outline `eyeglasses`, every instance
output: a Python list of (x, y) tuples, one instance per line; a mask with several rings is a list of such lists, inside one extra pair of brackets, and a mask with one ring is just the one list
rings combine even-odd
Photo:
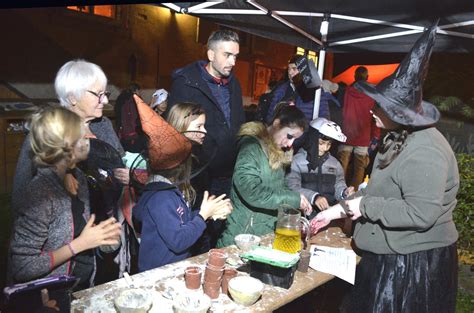
[(111, 92), (107, 91), (97, 93), (93, 91), (88, 90), (86, 91), (97, 97), (99, 101), (99, 103), (102, 103), (105, 99), (105, 97), (109, 98), (111, 94)]

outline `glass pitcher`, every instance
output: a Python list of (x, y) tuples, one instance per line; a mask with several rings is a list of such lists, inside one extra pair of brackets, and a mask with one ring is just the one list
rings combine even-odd
[(275, 232), (275, 238), (273, 244), (273, 248), (279, 250), (290, 253), (296, 253), (302, 249), (301, 240), (301, 231), (303, 227), (303, 233), (306, 234), (305, 242), (309, 240), (310, 232), (310, 226), (308, 220), (304, 217), (303, 217), (298, 209), (288, 208), (283, 208), (278, 211), (278, 217)]

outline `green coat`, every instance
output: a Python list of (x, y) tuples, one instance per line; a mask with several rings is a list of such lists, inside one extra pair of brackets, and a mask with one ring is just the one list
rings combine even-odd
[[(251, 233), (257, 235), (264, 235), (274, 231), (277, 218), (278, 208), (284, 206), (289, 206), (293, 208), (300, 208), (300, 193), (291, 190), (285, 185), (284, 172), (284, 166), (292, 159), (280, 149), (275, 147), (264, 125), (260, 123), (252, 122), (243, 125), (241, 131), (240, 148), (234, 170), (233, 181), (230, 198), (233, 205), (233, 211), (228, 217), (225, 230), (217, 243), (218, 247), (228, 246), (234, 244), (234, 236), (243, 233)], [(273, 170), (270, 164), (269, 155), (273, 157)]]

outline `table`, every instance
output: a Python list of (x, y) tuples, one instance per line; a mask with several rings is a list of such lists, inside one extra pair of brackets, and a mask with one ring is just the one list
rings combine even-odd
[[(316, 271), (310, 268), (307, 273), (296, 272), (292, 286), (288, 289), (272, 286), (266, 284), (261, 298), (253, 305), (249, 307), (240, 306), (231, 301), (227, 295), (221, 294), (219, 298), (214, 300), (211, 308), (211, 312), (271, 312), (303, 295), (334, 278), (332, 275)], [(172, 312), (172, 301), (162, 296), (162, 292), (168, 288), (172, 288), (179, 291), (185, 289), (183, 276), (184, 270), (187, 266), (198, 264), (203, 267), (207, 259), (207, 253), (131, 276), (135, 287), (143, 288), (154, 294), (154, 303), (150, 312)], [(71, 303), (72, 312), (115, 312), (113, 305), (113, 299), (120, 291), (129, 287), (123, 278), (108, 283), (74, 293), (72, 298), (76, 299)], [(319, 233), (311, 238), (311, 244), (351, 249), (351, 239), (346, 237), (338, 227), (329, 227), (328, 229)], [(234, 245), (224, 248), (229, 256), (228, 260), (233, 263), (240, 261), (238, 248)], [(271, 246), (273, 239), (273, 234), (263, 236), (261, 245)]]

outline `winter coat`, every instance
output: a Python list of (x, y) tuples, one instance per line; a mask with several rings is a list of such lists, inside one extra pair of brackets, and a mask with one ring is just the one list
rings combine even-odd
[(241, 233), (250, 233), (258, 235), (263, 235), (273, 232), (277, 218), (278, 208), (285, 206), (300, 208), (300, 197), (299, 193), (292, 191), (285, 185), (284, 172), (284, 166), (290, 164), (292, 152), (285, 152), (275, 145), (264, 124), (257, 122), (251, 122), (243, 125), (239, 134), (239, 151), (232, 181), (231, 198), (233, 209), (232, 213), (228, 216), (225, 229), (218, 242), (218, 246), (222, 247), (234, 244), (234, 237)]
[(171, 107), (177, 103), (184, 102), (193, 102), (199, 104), (206, 111), (206, 118), (205, 127), (207, 131), (206, 138), (204, 142), (203, 149), (207, 156), (211, 156), (213, 151), (217, 149), (216, 156), (211, 162), (209, 166), (210, 177), (231, 177), (237, 152), (236, 143), (236, 135), (240, 127), (245, 122), (245, 116), (242, 103), (242, 93), (239, 81), (231, 74), (228, 78), (229, 82), (228, 84), (230, 95), (230, 126), (226, 121), (224, 114), (220, 106), (203, 77), (201, 71), (205, 70), (206, 61), (199, 61), (190, 64), (183, 68), (177, 70), (172, 74), (173, 82), (168, 103), (168, 112)]
[[(64, 246), (73, 240), (74, 226), (71, 197), (64, 188), (62, 180), (50, 167), (38, 167), (37, 174), (23, 191), (26, 205), (18, 208), (17, 217), (14, 222), (13, 232), (10, 247), (10, 253), (8, 273), (9, 279), (14, 283), (25, 282), (48, 276), (71, 274), (74, 265), (73, 258), (53, 269), (52, 266), (54, 262), (52, 252)], [(84, 220), (89, 220), (90, 214), (88, 190), (86, 181), (80, 170), (76, 170), (76, 174), (79, 184), (78, 197), (84, 204)], [(92, 274), (91, 286), (94, 278)]]
[(326, 197), (331, 206), (337, 201), (341, 200), (343, 192), (347, 187), (345, 182), (344, 173), (341, 165), (338, 160), (328, 153), (324, 162), (314, 170), (309, 171), (307, 157), (307, 152), (302, 147), (293, 159), (291, 166), (291, 170), (286, 176), (286, 180), (289, 188), (303, 194), (307, 198), (310, 203), (314, 203), (314, 198), (318, 195)]
[(133, 215), (141, 225), (141, 239), (139, 251), (138, 268), (140, 272), (183, 260), (191, 256), (190, 249), (195, 242), (199, 239), (206, 227), (206, 223), (197, 211), (191, 211), (186, 202), (181, 192), (173, 185), (165, 181), (148, 184), (147, 187), (148, 191), (144, 192), (136, 206), (134, 208)]
[(372, 99), (352, 86), (348, 86), (345, 92), (343, 110), (343, 116), (342, 131), (348, 137), (344, 145), (369, 147), (372, 138), (379, 139), (380, 133), (380, 129), (377, 127), (370, 111), (376, 102)]

